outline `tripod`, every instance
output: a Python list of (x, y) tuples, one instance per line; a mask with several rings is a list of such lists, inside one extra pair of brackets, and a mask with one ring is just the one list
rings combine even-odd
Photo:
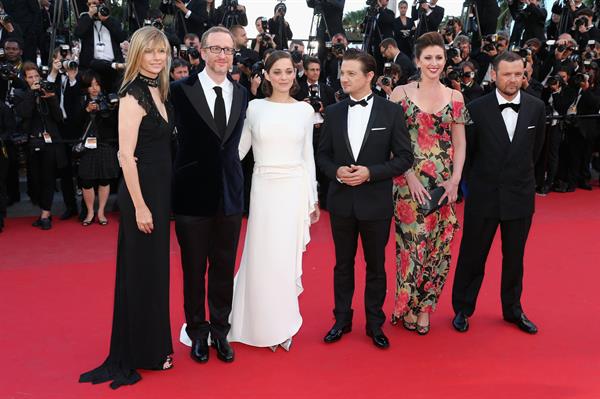
[[(310, 27), (308, 39), (307, 54), (314, 55), (316, 49), (313, 43), (319, 39), (319, 28), (322, 21), (325, 27), (325, 31), (323, 37), (323, 45), (325, 41), (325, 36), (331, 40), (330, 32), (325, 18), (324, 18), (320, 9), (315, 8), (313, 14)], [(322, 43), (320, 41), (318, 47), (320, 48)]]
[[(482, 39), (481, 34), (481, 28), (478, 9), (475, 3), (468, 0), (463, 3), (461, 14), (461, 20), (466, 33), (471, 36), (472, 43), (477, 40), (475, 39), (479, 39), (479, 43)], [(479, 38), (475, 37), (479, 34)]]
[[(140, 21), (134, 2), (130, 0), (123, 0), (122, 4), (123, 8), (123, 20), (124, 24), (127, 24), (128, 31), (131, 33), (143, 26), (143, 21)], [(132, 21), (135, 24), (132, 28)]]
[[(367, 10), (365, 17), (364, 24), (363, 41), (361, 49), (372, 55), (375, 53), (374, 48), (372, 41), (374, 32), (379, 30), (377, 23), (378, 8), (374, 6), (370, 6)], [(378, 36), (381, 37), (381, 35)]]
[[(70, 0), (66, 1), (67, 19), (64, 16), (63, 6), (65, 2), (64, 0), (55, 0), (53, 4), (53, 11), (51, 23), (52, 25), (52, 30), (50, 40), (50, 52), (48, 62), (49, 66), (52, 62), (52, 52), (57, 43), (57, 32), (59, 28), (63, 28), (66, 33), (63, 44), (70, 44), (70, 28), (72, 25), (72, 15), (75, 14), (77, 21), (79, 17), (78, 7), (75, 0)], [(68, 20), (68, 25), (64, 25)]]

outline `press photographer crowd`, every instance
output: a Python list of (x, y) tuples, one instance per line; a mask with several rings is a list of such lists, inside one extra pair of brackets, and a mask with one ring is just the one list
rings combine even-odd
[[(389, 0), (366, 0), (366, 16), (360, 27), (362, 42), (348, 40), (342, 21), (345, 0), (306, 0), (314, 12), (309, 38), (296, 38), (286, 16), (286, 2), (274, 1), (273, 15), (248, 21), (246, 7), (235, 0), (223, 0), (220, 6), (213, 0), (161, 0), (157, 9), (150, 6), (149, 0), (123, 2), (118, 18), (110, 1), (2, 0), (0, 10), (0, 137), (0, 232), (4, 226), (8, 207), (22, 200), (20, 178), (26, 176), (28, 196), (41, 211), (33, 226), (46, 230), (51, 229), (54, 196), (60, 187), (66, 210), (59, 220), (79, 217), (82, 226), (107, 225), (106, 206), (112, 188), (121, 176), (117, 155), (119, 88), (127, 60), (128, 38), (138, 28), (150, 24), (165, 33), (172, 47), (171, 80), (180, 80), (203, 69), (201, 38), (205, 31), (221, 24), (230, 30), (235, 40), (235, 49), (214, 49), (234, 52), (234, 64), (228, 77), (246, 87), (250, 98), (264, 98), (262, 83), (265, 61), (275, 50), (289, 50), (297, 73), (297, 100), (309, 102), (314, 110), (314, 147), (316, 151), (326, 107), (346, 97), (340, 85), (340, 65), (345, 53), (358, 48), (372, 54), (377, 62), (378, 75), (373, 80), (373, 93), (389, 99), (395, 87), (420, 78), (414, 59), (414, 41), (425, 32), (440, 31), (447, 47), (443, 83), (461, 92), (466, 104), (495, 89), (492, 70), (495, 58), (506, 51), (519, 54), (526, 68), (520, 89), (543, 100), (546, 106), (546, 134), (543, 150), (535, 166), (537, 195), (591, 190), (592, 168), (599, 169), (600, 54), (599, 3), (589, 7), (580, 0), (557, 0), (548, 11), (539, 0), (508, 0), (508, 9), (503, 12), (495, 0), (466, 0), (461, 15), (449, 18), (437, 0), (397, 1), (397, 12), (388, 7)], [(317, 172), (321, 208), (326, 208), (327, 176)], [(244, 161), (247, 196), (249, 191), (252, 160), (249, 155)], [(251, 41), (246, 32), (247, 23), (254, 23), (258, 34)], [(172, 152), (177, 151), (174, 138)]]

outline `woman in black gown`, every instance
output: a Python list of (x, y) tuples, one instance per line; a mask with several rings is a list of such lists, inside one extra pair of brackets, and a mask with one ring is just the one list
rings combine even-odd
[(416, 27), (415, 28), (414, 20), (406, 15), (408, 8), (408, 1), (403, 0), (398, 3), (398, 7), (400, 15), (394, 20), (394, 31), (395, 39), (401, 52), (408, 56), (409, 58), (413, 59), (413, 47), (414, 45), (413, 40)]
[(133, 384), (142, 378), (135, 369), (165, 370), (172, 367), (172, 348), (169, 311), (169, 264), (170, 230), (169, 222), (171, 165), (170, 136), (173, 129), (172, 114), (167, 98), (169, 79), (169, 43), (164, 34), (152, 27), (143, 27), (133, 34), (129, 50), (128, 62), (120, 94), (119, 125), (119, 159), (125, 180), (119, 187), (118, 201), (121, 214), (118, 243), (114, 312), (109, 356), (100, 367), (81, 375), (80, 382), (100, 383), (111, 381), (110, 388)]

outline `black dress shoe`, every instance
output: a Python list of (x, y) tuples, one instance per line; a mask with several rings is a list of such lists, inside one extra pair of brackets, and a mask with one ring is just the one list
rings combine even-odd
[(523, 312), (518, 317), (512, 318), (504, 317), (504, 320), (508, 322), (516, 325), (523, 331), (530, 334), (536, 334), (538, 331), (536, 325), (527, 318)]
[(206, 363), (209, 359), (209, 353), (208, 338), (201, 338), (199, 339), (195, 339), (192, 343), (191, 351), (191, 355), (192, 359), (200, 363)]
[(212, 346), (216, 349), (218, 359), (224, 362), (230, 363), (234, 361), (234, 353), (233, 349), (225, 338), (212, 338)]
[(587, 182), (583, 182), (579, 184), (578, 187), (585, 190), (590, 191), (592, 190), (592, 186), (588, 183)]
[(351, 324), (345, 326), (340, 328), (334, 325), (334, 327), (330, 330), (329, 331), (324, 338), (324, 342), (327, 343), (331, 343), (339, 341), (342, 337), (342, 335), (351, 332), (352, 328)]
[[(35, 227), (42, 227), (42, 219), (40, 216), (37, 220), (32, 223), (32, 226)], [(52, 220), (52, 216), (48, 216), (50, 217), (46, 219)]]
[(77, 215), (78, 215), (78, 211), (75, 209), (67, 208), (63, 214), (61, 215), (59, 219), (62, 220), (67, 220)]
[(468, 319), (464, 312), (458, 312), (455, 316), (452, 322), (452, 324), (455, 329), (456, 330), (460, 332), (465, 332), (468, 330), (469, 326)]
[(366, 335), (372, 338), (372, 341), (375, 346), (381, 349), (386, 349), (390, 346), (388, 338), (383, 334), (383, 332), (374, 333), (370, 330), (367, 330)]

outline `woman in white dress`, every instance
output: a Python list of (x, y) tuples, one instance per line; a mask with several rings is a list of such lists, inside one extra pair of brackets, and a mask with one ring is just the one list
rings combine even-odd
[(235, 278), (232, 311), (230, 317), (231, 327), (228, 340), (258, 347), (269, 347), (274, 351), (280, 344), (284, 349), (289, 350), (292, 338), (298, 331), (302, 323), (297, 296), (302, 292), (302, 254), (309, 240), (309, 224), (318, 222), (319, 216), (312, 139), (314, 110), (308, 103), (295, 101), (290, 94), (297, 86), (295, 79), (296, 74), (290, 54), (282, 51), (276, 51), (269, 56), (265, 66), (263, 91), (268, 98), (252, 100), (249, 104), (239, 149), (241, 160), (252, 146), (255, 162), (250, 199), (250, 207), (245, 244), (239, 270)]

